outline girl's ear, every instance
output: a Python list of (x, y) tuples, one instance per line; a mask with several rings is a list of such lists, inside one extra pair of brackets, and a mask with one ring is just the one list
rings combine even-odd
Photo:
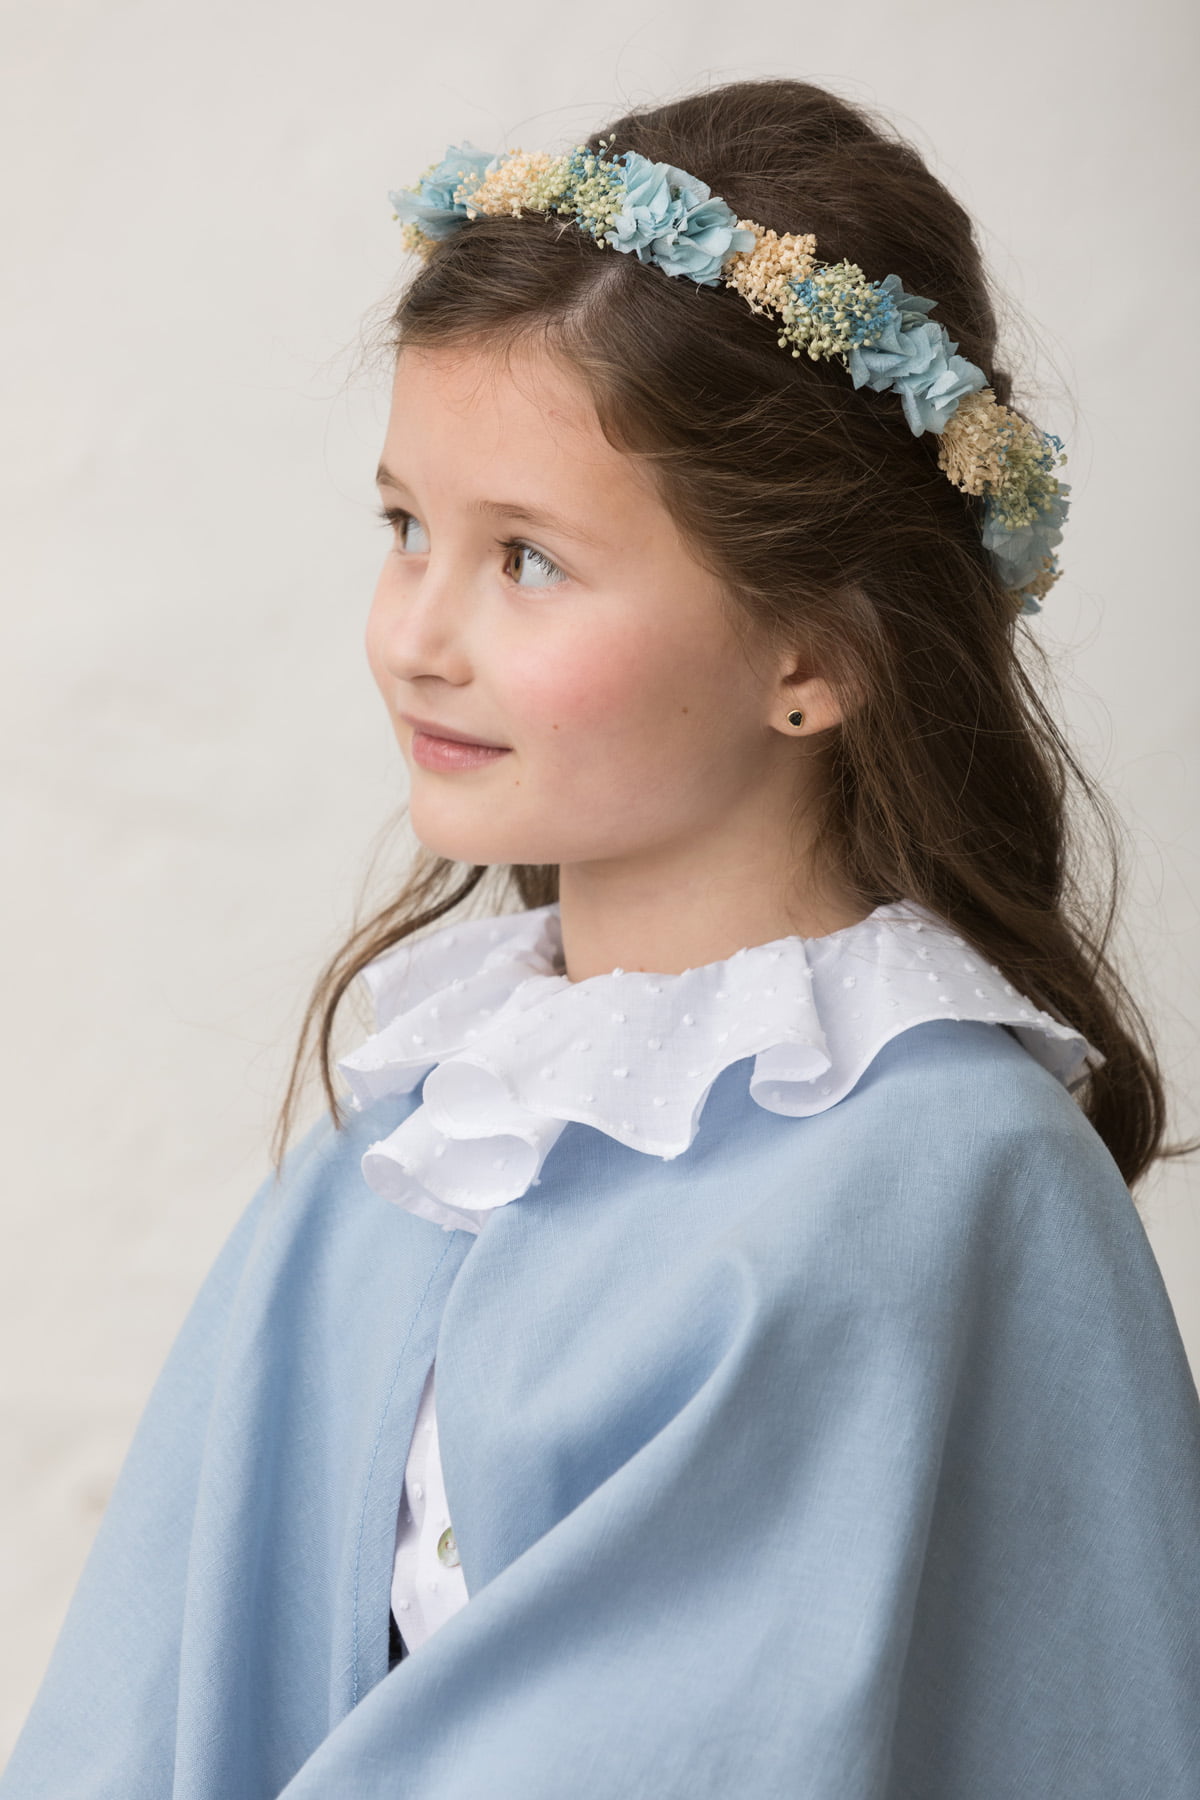
[[(793, 644), (780, 654), (778, 662), (778, 686), (769, 722), (790, 735), (819, 733), (840, 724), (862, 701), (858, 684), (843, 675), (820, 673), (822, 659), (815, 647)], [(788, 722), (788, 714), (794, 710), (804, 713), (803, 722), (799, 727)]]
[[(843, 678), (836, 681), (816, 672), (808, 658), (800, 657), (793, 651), (781, 667), (780, 679), (769, 722), (789, 735), (818, 733), (838, 725), (861, 702), (857, 688)], [(803, 713), (803, 723), (798, 727), (788, 722), (788, 713), (797, 709)]]
[[(831, 683), (819, 675), (796, 673), (781, 683), (777, 714), (770, 722), (789, 735), (819, 733), (839, 724), (843, 716), (843, 702)], [(788, 714), (797, 709), (803, 714), (803, 722), (799, 727), (789, 722)]]

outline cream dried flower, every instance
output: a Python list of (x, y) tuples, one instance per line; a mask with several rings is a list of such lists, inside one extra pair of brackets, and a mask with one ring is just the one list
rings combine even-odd
[(753, 312), (780, 311), (788, 298), (787, 283), (807, 278), (813, 272), (816, 237), (812, 234), (779, 234), (750, 220), (738, 219), (737, 228), (754, 233), (757, 241), (753, 250), (735, 252), (724, 264), (722, 272), (726, 285), (732, 286), (745, 298)]
[(522, 211), (547, 212), (568, 185), (569, 158), (552, 156), (545, 152), (528, 153), (517, 149), (507, 155), (497, 168), (489, 172), (477, 184), (469, 180), (455, 190), (454, 200), (465, 205), (467, 218), (473, 218), (478, 214), (520, 216)]
[(414, 222), (403, 222), (401, 229), (401, 238), (402, 248), (407, 252), (416, 252), (426, 259), (435, 247), (438, 240), (428, 235)]
[(1058, 484), (1052, 472), (1054, 460), (1045, 434), (999, 401), (989, 386), (962, 398), (939, 437), (938, 465), (956, 487), (974, 495), (991, 494), (996, 500), (995, 517), (1009, 529), (1021, 529), (1049, 511)]
[(1008, 422), (1013, 416), (998, 400), (993, 390), (987, 386), (961, 398), (939, 436), (938, 465), (952, 483), (963, 491), (975, 495), (999, 488), (1004, 478), (1003, 452), (1012, 434)]

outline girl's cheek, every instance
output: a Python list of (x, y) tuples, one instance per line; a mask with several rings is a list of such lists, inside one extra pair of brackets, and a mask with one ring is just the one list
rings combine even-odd
[(648, 687), (652, 672), (630, 650), (628, 639), (620, 643), (603, 641), (577, 645), (557, 656), (533, 658), (513, 675), (510, 693), (521, 696), (517, 716), (523, 716), (543, 730), (615, 732), (639, 710), (643, 693)]

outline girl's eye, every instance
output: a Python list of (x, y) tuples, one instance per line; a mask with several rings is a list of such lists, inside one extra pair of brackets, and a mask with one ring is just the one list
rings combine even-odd
[[(549, 587), (559, 584), (567, 579), (564, 572), (542, 552), (520, 540), (506, 540), (503, 546), (509, 553), (505, 563), (507, 571), (516, 560), (517, 573), (513, 578), (518, 586)], [(532, 569), (543, 578), (525, 582), (521, 581), (521, 576)]]
[(397, 531), (402, 548), (407, 552), (420, 553), (428, 549), (428, 544), (414, 546), (409, 540), (413, 527), (419, 532), (423, 529), (415, 517), (403, 509), (392, 507), (380, 507), (377, 515), (388, 525)]
[[(501, 548), (508, 552), (504, 565), (516, 585), (528, 587), (547, 587), (557, 585), (567, 579), (564, 571), (541, 551), (521, 540), (502, 540)], [(421, 555), (429, 549), (428, 541), (415, 544), (411, 541), (413, 531), (425, 535), (419, 521), (405, 509), (394, 507), (380, 507), (377, 515), (397, 533), (402, 551)], [(521, 578), (532, 573), (535, 578), (527, 581)]]

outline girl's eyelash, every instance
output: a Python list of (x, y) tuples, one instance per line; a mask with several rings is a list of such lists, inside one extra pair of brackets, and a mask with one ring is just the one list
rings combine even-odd
[[(547, 572), (566, 578), (564, 571), (540, 550), (523, 540), (511, 538), (500, 541), (502, 547), (508, 550), (522, 549)], [(379, 507), (376, 515), (387, 525), (394, 528), (413, 517), (406, 509), (390, 507)]]
[(564, 571), (551, 559), (535, 547), (519, 539), (501, 540), (502, 547), (509, 551), (516, 549), (522, 549), (528, 558), (533, 559), (545, 572), (563, 579), (567, 579)]

